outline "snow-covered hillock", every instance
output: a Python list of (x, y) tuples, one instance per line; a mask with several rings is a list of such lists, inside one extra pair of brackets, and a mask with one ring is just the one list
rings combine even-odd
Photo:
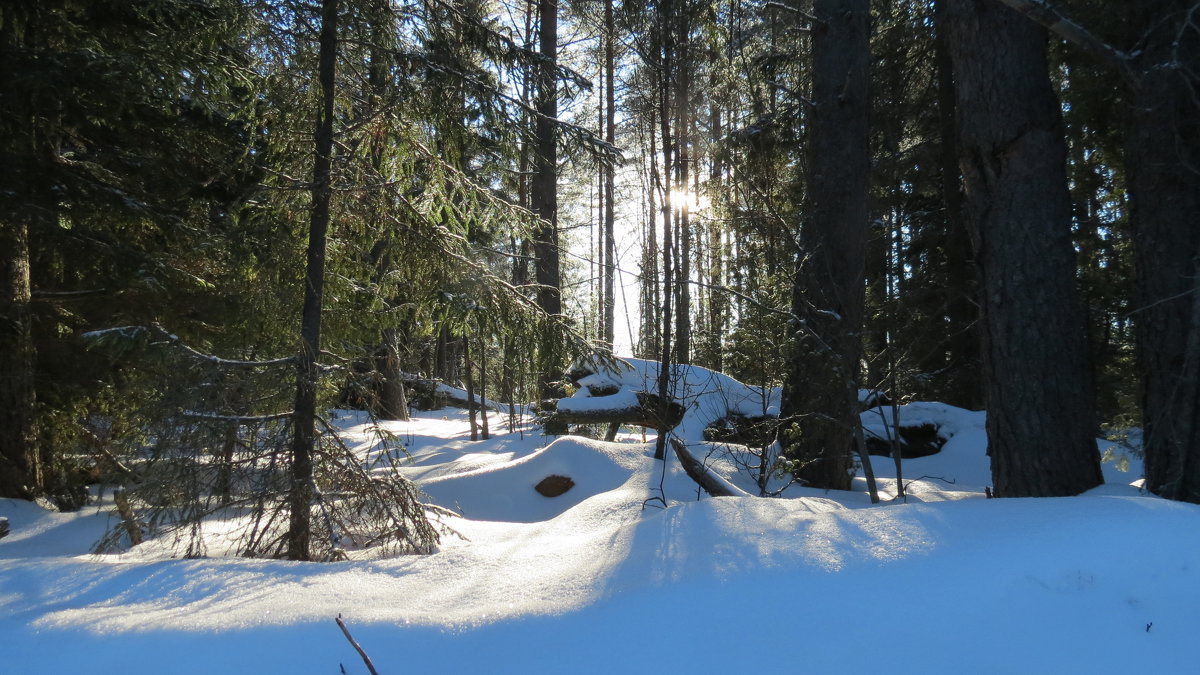
[[(763, 668), (763, 649), (803, 655), (804, 672), (841, 673), (886, 667), (898, 673), (1192, 672), (1194, 631), (1200, 623), (1200, 508), (1139, 493), (1137, 457), (1104, 465), (1109, 484), (1073, 499), (984, 499), (983, 488), (990, 482), (983, 414), (930, 402), (899, 406), (901, 424), (933, 424), (944, 443), (940, 453), (903, 462), (908, 499), (895, 501), (895, 467), (889, 458), (874, 458), (884, 504), (870, 505), (861, 475), (849, 493), (790, 486), (779, 499), (748, 496), (708, 498), (673, 458), (653, 460), (654, 432), (619, 435), (616, 442), (545, 436), (529, 420), (510, 428), (508, 415), (490, 412), (491, 439), (471, 441), (465, 411), (449, 408), (382, 425), (408, 452), (389, 454), (379, 443), (379, 430), (360, 413), (338, 413), (341, 438), (368, 467), (400, 457), (398, 469), (421, 486), (444, 528), (441, 546), (433, 555), (384, 558), (353, 549), (344, 563), (306, 563), (226, 557), (172, 559), (152, 541), (119, 554), (93, 555), (90, 548), (113, 521), (111, 487), (95, 491), (92, 503), (77, 513), (56, 513), (29, 502), (0, 500), (12, 531), (0, 541), (0, 666), (6, 673), (77, 672), (104, 663), (132, 673), (365, 673), (362, 661), (333, 621), (340, 614), (380, 672), (739, 672)], [(733, 410), (760, 415), (777, 405), (777, 392), (765, 392), (690, 366), (676, 374), (689, 411), (675, 433), (711, 472), (753, 495), (752, 485), (721, 444), (702, 441), (704, 426)], [(656, 365), (632, 360), (617, 373), (593, 373), (599, 383), (635, 392), (655, 383)], [(886, 406), (862, 414), (869, 434), (890, 434), (893, 408)], [(536, 489), (553, 476), (570, 478), (570, 489), (552, 498)], [(864, 644), (861, 626), (873, 626)]]

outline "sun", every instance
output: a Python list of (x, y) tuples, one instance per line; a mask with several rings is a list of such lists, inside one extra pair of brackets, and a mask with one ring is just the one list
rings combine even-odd
[(706, 195), (688, 191), (673, 190), (670, 193), (671, 204), (673, 209), (680, 210), (685, 207), (689, 213), (699, 213), (708, 209), (710, 205), (710, 201)]

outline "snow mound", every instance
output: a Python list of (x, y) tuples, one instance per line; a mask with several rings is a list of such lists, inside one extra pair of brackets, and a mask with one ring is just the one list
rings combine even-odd
[[(419, 483), (422, 489), (438, 505), (455, 510), (471, 520), (499, 521), (528, 523), (551, 519), (593, 496), (619, 488), (631, 477), (643, 461), (641, 453), (631, 453), (628, 446), (601, 442), (577, 437), (562, 437), (530, 455), (499, 466), (426, 480)], [(534, 487), (545, 478), (556, 475), (569, 477), (575, 484), (564, 494), (554, 498), (543, 497)]]

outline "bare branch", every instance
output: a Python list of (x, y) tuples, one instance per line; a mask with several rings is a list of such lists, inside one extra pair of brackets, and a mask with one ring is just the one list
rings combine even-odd
[(1136, 89), (1139, 85), (1139, 79), (1131, 64), (1131, 57), (1124, 52), (1101, 40), (1085, 28), (1067, 17), (1045, 0), (998, 0), (1005, 5), (1027, 17), (1061, 38), (1076, 45), (1101, 63), (1115, 70), (1130, 89)]
[(365, 651), (352, 636), (340, 614), (334, 619), (346, 638), (358, 653), (363, 660), (371, 675), (378, 675), (378, 672), (374, 666), (370, 658)]

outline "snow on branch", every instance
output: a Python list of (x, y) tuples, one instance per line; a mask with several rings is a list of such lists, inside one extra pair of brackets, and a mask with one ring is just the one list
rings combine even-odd
[(109, 344), (119, 342), (143, 342), (153, 337), (167, 344), (178, 348), (188, 355), (198, 360), (221, 366), (254, 368), (287, 365), (295, 362), (294, 356), (262, 361), (229, 359), (224, 358), (202, 352), (186, 344), (177, 336), (155, 322), (150, 327), (140, 326), (122, 326), (86, 332), (81, 335), (83, 339), (96, 344)]

